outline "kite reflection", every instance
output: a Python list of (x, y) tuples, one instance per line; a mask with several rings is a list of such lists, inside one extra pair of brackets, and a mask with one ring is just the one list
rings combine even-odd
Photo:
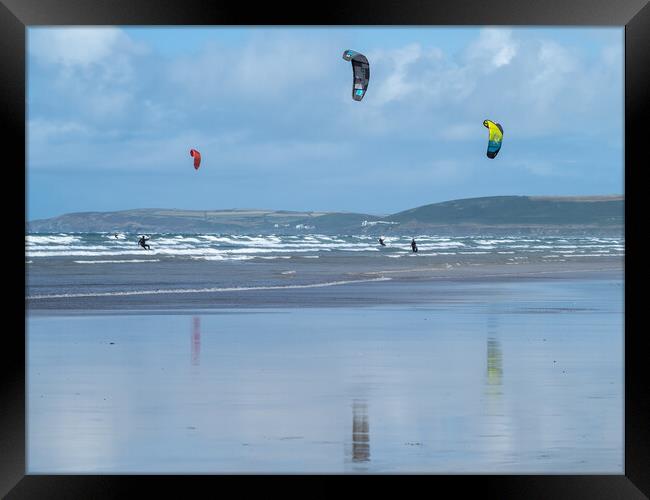
[(201, 336), (201, 330), (200, 317), (196, 316), (193, 318), (193, 322), (191, 340), (191, 361), (192, 365), (197, 366), (200, 364), (200, 358)]
[(493, 386), (500, 386), (502, 378), (502, 356), (500, 342), (494, 338), (488, 338), (487, 343), (487, 384)]
[(352, 462), (370, 462), (369, 430), (367, 406), (365, 400), (354, 400), (352, 405), (353, 413), (352, 436)]

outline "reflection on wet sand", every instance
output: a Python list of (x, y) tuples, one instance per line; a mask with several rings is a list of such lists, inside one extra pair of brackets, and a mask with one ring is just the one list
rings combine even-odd
[(488, 338), (487, 343), (487, 384), (490, 386), (501, 386), (502, 380), (502, 358), (500, 342), (494, 338)]
[(352, 461), (356, 463), (370, 461), (369, 426), (366, 400), (358, 400), (354, 399), (352, 407), (353, 411), (352, 438)]
[[(503, 283), (499, 296), (482, 306), (493, 286), (481, 283), (462, 302), (425, 307), (400, 306), (332, 309), (304, 308), (169, 314), (115, 314), (108, 322), (104, 314), (28, 317), (28, 399), (26, 455), (29, 474), (80, 474), (341, 473), (620, 474), (624, 463), (623, 442), (622, 311), (607, 312), (620, 297), (620, 289), (607, 282), (567, 281), (572, 298), (595, 311), (530, 318), (508, 313), (523, 305), (540, 308), (557, 307), (559, 290), (557, 282)], [(564, 374), (554, 362), (571, 362), (573, 369)], [(370, 451), (369, 409), (373, 411), (373, 443)], [(210, 334), (209, 342), (200, 346), (203, 326)]]
[(502, 378), (503, 374), (502, 363), (502, 351), (500, 341), (496, 338), (499, 333), (499, 326), (496, 316), (488, 316), (487, 323), (487, 367), (485, 393), (487, 397), (487, 414), (493, 416), (499, 416), (503, 414), (503, 409), (501, 404), (502, 392)]
[(193, 316), (193, 322), (191, 340), (191, 361), (192, 365), (197, 366), (200, 364), (200, 357), (201, 335), (201, 319), (197, 316)]
[(495, 315), (489, 314), (487, 318), (487, 376), (488, 394), (500, 394), (500, 389), (502, 382), (502, 354), (500, 342), (496, 339), (499, 333), (498, 319)]

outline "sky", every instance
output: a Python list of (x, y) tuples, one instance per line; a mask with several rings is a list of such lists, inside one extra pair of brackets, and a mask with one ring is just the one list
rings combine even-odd
[[(285, 210), (346, 211), (383, 215), (426, 204), (462, 198), (504, 195), (575, 195), (620, 194), (624, 193), (624, 28), (396, 27), (246, 27), (56, 27), (28, 27), (27, 110), (27, 220), (83, 211), (108, 211), (141, 208), (213, 209), (256, 208)], [(352, 67), (341, 57), (346, 48), (361, 52), (369, 58), (371, 75), (367, 93), (360, 103), (352, 99)], [(495, 159), (486, 158), (488, 131), (482, 124), (486, 118), (501, 124), (504, 130), (503, 147)], [(189, 152), (193, 147), (202, 153), (202, 166), (195, 172)]]

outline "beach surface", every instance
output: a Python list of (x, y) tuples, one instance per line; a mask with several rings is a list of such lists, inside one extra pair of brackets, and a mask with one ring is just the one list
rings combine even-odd
[[(62, 295), (27, 299), (27, 470), (29, 474), (52, 473), (468, 473), (619, 474), (623, 472), (623, 258), (602, 257), (566, 263), (427, 265), (424, 259), (400, 259), (403, 263), (361, 268), (293, 265), (291, 269), (257, 266), (252, 274), (295, 271), (256, 283), (242, 278), (230, 285), (205, 286), (157, 273), (136, 273), (143, 285), (122, 290), (114, 284), (103, 290), (92, 284), (100, 266), (80, 266), (93, 269), (86, 283), (75, 282), (74, 290), (29, 290), (27, 295)], [(53, 285), (56, 265), (29, 278), (43, 289)], [(125, 278), (129, 264), (121, 263), (116, 275), (102, 269), (109, 282)]]

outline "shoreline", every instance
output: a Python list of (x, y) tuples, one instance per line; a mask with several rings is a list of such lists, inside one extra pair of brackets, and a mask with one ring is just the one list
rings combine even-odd
[(238, 309), (370, 307), (374, 305), (399, 305), (447, 302), (451, 291), (492, 284), (498, 288), (499, 284), (535, 281), (562, 280), (624, 280), (624, 259), (608, 259), (607, 263), (598, 264), (594, 262), (503, 264), (491, 264), (445, 268), (427, 267), (365, 271), (327, 277), (316, 283), (285, 283), (276, 285), (186, 288), (175, 287), (123, 292), (113, 292), (57, 294), (35, 298), (25, 297), (27, 314), (41, 316), (65, 314), (86, 314), (103, 311), (140, 311), (144, 313), (179, 312), (195, 309), (209, 310)]

